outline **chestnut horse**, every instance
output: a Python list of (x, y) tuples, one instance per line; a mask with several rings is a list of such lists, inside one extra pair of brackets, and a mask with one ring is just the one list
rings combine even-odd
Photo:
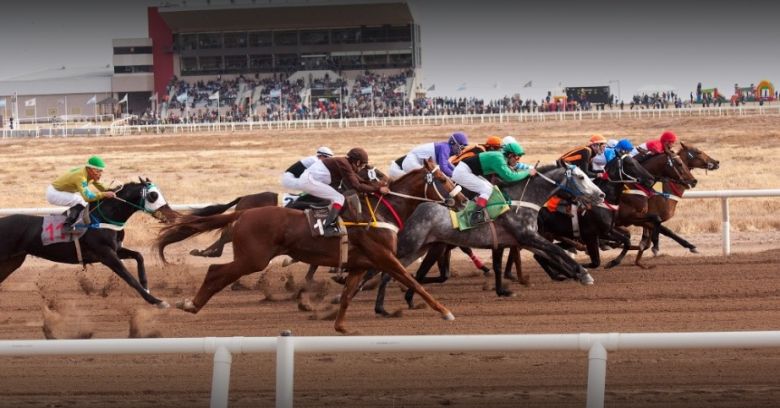
[[(156, 244), (163, 261), (165, 247), (198, 234), (233, 225), (234, 262), (210, 265), (205, 279), (193, 300), (185, 299), (176, 306), (194, 314), (203, 308), (212, 296), (241, 277), (265, 269), (273, 257), (286, 254), (305, 263), (328, 266), (339, 266), (340, 238), (312, 237), (306, 216), (303, 211), (277, 207), (261, 207), (238, 212), (205, 217), (187, 216), (177, 223), (162, 230)], [(441, 196), (456, 195), (459, 201), (465, 199), (457, 191), (456, 186), (429, 159), (422, 167), (390, 183), (391, 196), (371, 196), (374, 220), (367, 215), (355, 214), (354, 207), (349, 210), (356, 218), (354, 228), (348, 228), (349, 254), (345, 265), (348, 275), (340, 300), (340, 306), (334, 327), (337, 332), (346, 333), (345, 313), (362, 277), (369, 268), (385, 271), (405, 286), (415, 289), (426, 302), (446, 320), (454, 320), (453, 314), (429, 294), (404, 268), (395, 255), (398, 219), (404, 219), (423, 201), (441, 202)]]

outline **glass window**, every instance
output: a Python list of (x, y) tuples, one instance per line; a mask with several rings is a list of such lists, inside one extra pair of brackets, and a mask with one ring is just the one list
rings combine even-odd
[(139, 54), (152, 54), (152, 46), (140, 46), (138, 47), (114, 47), (114, 55)]
[(250, 66), (251, 70), (256, 71), (272, 71), (273, 67), (273, 57), (270, 55), (250, 55)]
[(382, 42), (386, 41), (385, 27), (362, 27), (362, 42), (369, 43), (378, 42)]
[(280, 54), (276, 56), (276, 69), (287, 70), (298, 69), (299, 65), (299, 59), (297, 54)]
[(181, 37), (181, 42), (182, 50), (194, 50), (198, 48), (198, 38), (197, 34), (183, 34)]
[(195, 57), (182, 57), (181, 60), (181, 70), (183, 73), (186, 72), (196, 72), (198, 69), (197, 58)]
[(387, 55), (386, 54), (382, 55), (367, 55), (363, 56), (366, 68), (381, 68), (387, 66)]
[(412, 66), (412, 56), (410, 52), (405, 54), (393, 54), (389, 55), (390, 65), (395, 68), (403, 68)]
[(198, 35), (198, 45), (200, 49), (216, 49), (222, 47), (222, 33), (202, 33)]
[(335, 44), (345, 44), (356, 43), (360, 42), (361, 32), (359, 28), (349, 28), (345, 29), (336, 29), (332, 30), (332, 42)]
[(271, 32), (249, 32), (249, 47), (270, 47), (272, 44), (272, 36)]
[(225, 56), (225, 69), (228, 71), (242, 71), (246, 70), (247, 66), (247, 55), (233, 55), (231, 56)]
[(301, 31), (301, 45), (323, 45), (329, 43), (329, 32), (326, 30), (308, 30), (304, 31)]
[(200, 67), (200, 71), (209, 72), (218, 71), (222, 69), (222, 57), (218, 56), (209, 56), (207, 57), (199, 57)]
[(342, 69), (357, 69), (363, 67), (362, 59), (360, 55), (350, 55), (346, 56), (339, 56), (333, 57), (335, 63), (338, 68)]
[(274, 33), (274, 45), (281, 46), (285, 46), (298, 45), (298, 35), (297, 31), (279, 31)]
[(405, 26), (392, 26), (388, 27), (387, 32), (387, 42), (411, 42), (411, 25), (407, 25)]
[(224, 48), (246, 48), (247, 44), (247, 33), (243, 32), (239, 33), (224, 33)]

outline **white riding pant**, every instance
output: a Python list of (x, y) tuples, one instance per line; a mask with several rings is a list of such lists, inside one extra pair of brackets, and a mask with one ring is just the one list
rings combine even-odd
[(489, 181), (482, 177), (474, 174), (469, 166), (462, 162), (455, 166), (451, 180), (464, 188), (479, 194), (479, 197), (488, 200), (493, 191), (493, 186)]
[(402, 163), (401, 168), (404, 174), (423, 167), (421, 160), (417, 155), (411, 153), (407, 154)]
[(400, 166), (394, 161), (392, 161), (390, 166), (388, 174), (393, 179), (397, 179), (406, 174)]
[(282, 186), (288, 190), (297, 191), (299, 190), (299, 179), (293, 174), (289, 172), (285, 172), (282, 176), (281, 181)]
[(79, 204), (84, 205), (82, 206), (87, 207), (87, 202), (85, 201), (80, 193), (73, 193), (56, 190), (52, 185), (48, 185), (46, 192), (46, 198), (49, 203), (54, 205), (67, 207), (69, 208)]
[(333, 203), (336, 203), (343, 207), (345, 199), (343, 195), (329, 185), (315, 179), (314, 176), (307, 171), (305, 171), (298, 180), (298, 189), (313, 196), (329, 200)]

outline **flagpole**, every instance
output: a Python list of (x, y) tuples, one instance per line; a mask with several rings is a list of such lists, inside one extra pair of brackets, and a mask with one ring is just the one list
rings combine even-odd
[(65, 113), (65, 121), (64, 136), (67, 137), (68, 123), (68, 111), (67, 100), (67, 96), (64, 97)]
[(20, 123), (19, 119), (18, 106), (18, 93), (16, 92), (14, 92), (14, 105), (16, 121), (17, 125), (16, 124), (17, 130), (19, 127), (19, 123)]

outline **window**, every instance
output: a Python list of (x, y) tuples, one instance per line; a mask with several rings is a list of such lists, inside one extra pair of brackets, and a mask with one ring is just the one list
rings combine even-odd
[(333, 58), (335, 65), (341, 69), (357, 69), (363, 66), (362, 60), (360, 55), (347, 55), (345, 56), (334, 56)]
[(142, 73), (148, 73), (153, 72), (153, 67), (146, 65), (141, 65), (137, 66), (115, 66), (113, 71), (117, 74), (121, 74)]
[(203, 49), (216, 49), (222, 47), (222, 33), (202, 33), (198, 35), (198, 48)]
[(241, 32), (243, 33), (224, 33), (224, 48), (246, 48), (247, 44), (247, 33)]
[(182, 57), (181, 60), (181, 70), (183, 73), (186, 72), (194, 72), (198, 70), (197, 58), (195, 57)]
[(273, 68), (273, 57), (270, 55), (250, 55), (250, 69), (254, 71), (271, 71)]
[(218, 56), (215, 57), (212, 56), (208, 57), (199, 57), (200, 67), (200, 72), (216, 72), (222, 70), (222, 57)]
[(298, 55), (294, 54), (280, 54), (276, 56), (276, 68), (283, 70), (289, 70), (298, 69), (299, 65), (299, 60)]
[(382, 42), (386, 41), (385, 27), (362, 27), (362, 42), (367, 43)]
[(381, 54), (379, 55), (364, 55), (364, 62), (367, 68), (381, 68), (387, 65), (387, 54)]
[(139, 54), (152, 54), (152, 46), (140, 46), (138, 47), (114, 47), (114, 55)]
[(242, 71), (246, 70), (247, 66), (247, 57), (244, 55), (236, 55), (232, 56), (225, 56), (225, 69), (229, 71)]
[(249, 47), (268, 47), (272, 46), (272, 36), (271, 32), (249, 32)]
[(308, 30), (304, 31), (301, 31), (301, 45), (324, 45), (329, 43), (329, 32), (326, 30)]
[(387, 42), (411, 42), (411, 25), (407, 25), (405, 26), (391, 26), (387, 28)]
[(360, 42), (361, 37), (359, 28), (349, 28), (345, 29), (336, 29), (332, 30), (332, 42), (335, 44), (347, 44), (356, 43)]
[(298, 45), (298, 33), (295, 31), (279, 31), (274, 33), (274, 45), (281, 46), (289, 46)]
[(182, 50), (194, 50), (198, 48), (198, 34), (183, 34), (181, 37), (181, 44)]
[(395, 68), (403, 68), (412, 66), (412, 57), (411, 53), (405, 53), (403, 54), (393, 54), (389, 55), (390, 65)]

